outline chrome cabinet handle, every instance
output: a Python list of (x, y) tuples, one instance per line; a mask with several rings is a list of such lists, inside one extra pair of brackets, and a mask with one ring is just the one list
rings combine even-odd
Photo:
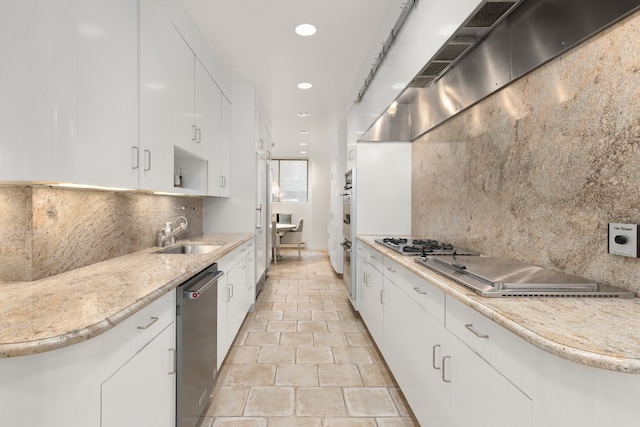
[(201, 130), (200, 128), (196, 128), (196, 137), (195, 142), (197, 143), (201, 143)]
[(375, 259), (376, 259), (378, 258), (374, 255), (370, 255), (370, 258)]
[(167, 374), (172, 375), (176, 374), (177, 365), (176, 350), (174, 349), (168, 349), (172, 356), (172, 371), (171, 371)]
[(387, 267), (387, 270), (392, 273), (396, 273), (396, 270), (391, 268), (392, 267)]
[(224, 290), (224, 302), (229, 302), (230, 300), (230, 291), (228, 287), (227, 286)]
[(421, 289), (421, 288), (416, 286), (416, 287), (413, 288), (414, 291), (421, 295), (427, 295), (427, 292), (422, 290)]
[(436, 349), (440, 349), (442, 347), (439, 345), (434, 345), (432, 348), (432, 367), (437, 370), (441, 369), (441, 366), (436, 366), (436, 360), (438, 359), (436, 356)]
[(192, 140), (195, 141), (196, 141), (197, 133), (197, 129), (196, 125), (192, 125), (192, 131), (193, 129), (192, 136)]
[(234, 285), (230, 283), (228, 286), (229, 286), (230, 292), (229, 298), (233, 298), (234, 294)]
[[(150, 171), (152, 166), (151, 165), (151, 151), (149, 150), (144, 150), (145, 158), (145, 166), (144, 171)], [(148, 158), (148, 162), (147, 160)], [(148, 168), (147, 166), (148, 164)]]
[(369, 274), (366, 272), (364, 272), (364, 276), (363, 278), (364, 284), (368, 287), (370, 287), (371, 286), (369, 282)]
[(450, 356), (446, 356), (442, 358), (442, 381), (446, 383), (451, 383), (451, 380), (446, 378), (446, 365), (445, 363), (446, 361), (451, 359), (451, 357)]
[(383, 305), (387, 303), (388, 301), (386, 297), (386, 289), (381, 289), (380, 294), (380, 301)]
[(132, 149), (132, 154), (133, 156), (132, 161), (132, 165), (133, 163), (132, 169), (139, 169), (139, 149), (137, 146), (133, 146)]
[(156, 316), (152, 317), (151, 318), (151, 322), (149, 323), (145, 326), (138, 326), (137, 329), (143, 330), (148, 328), (152, 325), (159, 320), (159, 317), (154, 317)]
[(465, 324), (465, 328), (471, 332), (475, 335), (480, 338), (486, 339), (489, 338), (489, 335), (485, 334), (483, 334), (476, 329), (474, 327), (472, 324)]

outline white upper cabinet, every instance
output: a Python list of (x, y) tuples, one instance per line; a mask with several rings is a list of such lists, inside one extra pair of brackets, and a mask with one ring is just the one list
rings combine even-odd
[(76, 77), (76, 0), (62, 0), (51, 2), (24, 0), (4, 3), (0, 15), (0, 52), (3, 59), (0, 63), (0, 165), (0, 181), (72, 181), (73, 173), (70, 161), (73, 157), (76, 117), (75, 87)]
[(174, 103), (179, 93), (179, 87), (176, 82), (177, 69), (182, 65), (175, 58), (187, 49), (183, 47), (184, 43), (173, 26), (165, 8), (153, 0), (140, 0), (139, 54), (140, 72), (139, 94), (140, 100), (139, 174), (139, 188), (147, 190), (174, 191), (174, 139), (173, 135), (174, 125)]
[(226, 197), (230, 197), (230, 149), (231, 131), (230, 127), (231, 113), (231, 105), (227, 98), (220, 93), (220, 101), (221, 117), (219, 138), (213, 141), (212, 150), (209, 166), (209, 195), (213, 196)]
[(138, 183), (136, 166), (138, 137), (137, 132), (137, 95), (138, 47), (137, 0), (85, 0), (77, 3), (77, 86), (76, 90), (77, 112), (74, 183), (126, 188), (136, 188)]

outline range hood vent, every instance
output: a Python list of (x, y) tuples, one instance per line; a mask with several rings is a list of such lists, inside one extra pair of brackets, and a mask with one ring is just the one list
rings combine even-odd
[(394, 100), (395, 110), (403, 112), (392, 116), (385, 112), (358, 141), (412, 141), (462, 111), (535, 69), (640, 9), (639, 0), (611, 0), (607, 2), (600, 0), (516, 0), (512, 1), (484, 1), (412, 80), (401, 94)]

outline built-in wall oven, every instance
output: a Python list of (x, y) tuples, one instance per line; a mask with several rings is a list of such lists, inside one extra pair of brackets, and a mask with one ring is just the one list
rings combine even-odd
[(352, 194), (353, 174), (351, 169), (345, 175), (345, 185), (343, 195), (343, 243), (341, 244), (343, 248), (343, 279), (345, 286), (350, 298), (353, 300), (354, 296), (351, 271), (352, 235), (352, 218), (351, 214), (352, 210)]

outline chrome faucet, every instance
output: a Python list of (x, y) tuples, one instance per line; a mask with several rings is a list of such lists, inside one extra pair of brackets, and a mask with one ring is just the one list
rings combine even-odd
[[(172, 245), (176, 243), (176, 235), (183, 230), (186, 230), (188, 227), (188, 221), (185, 216), (180, 216), (173, 222), (166, 222), (165, 227), (156, 233), (156, 246), (162, 247), (168, 245)], [(183, 220), (180, 224), (176, 226), (176, 225), (179, 220)]]

